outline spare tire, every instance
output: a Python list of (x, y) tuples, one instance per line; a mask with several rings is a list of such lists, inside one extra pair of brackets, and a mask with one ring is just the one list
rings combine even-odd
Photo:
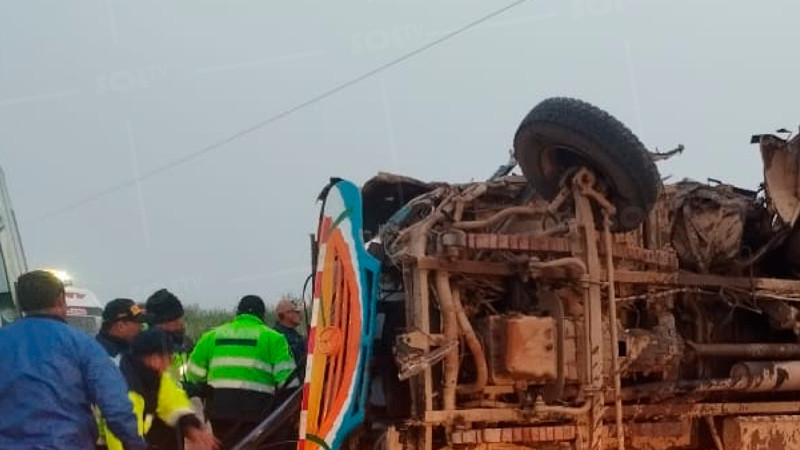
[(531, 110), (519, 126), (514, 139), (515, 155), (524, 175), (539, 193), (547, 200), (552, 200), (560, 191), (564, 177), (577, 167), (584, 166), (594, 171), (598, 178), (599, 186), (618, 210), (612, 220), (612, 231), (623, 232), (635, 229), (645, 220), (656, 201), (660, 184), (660, 178), (656, 167), (643, 144), (625, 125), (604, 111), (588, 103), (573, 98), (551, 98), (543, 101)]

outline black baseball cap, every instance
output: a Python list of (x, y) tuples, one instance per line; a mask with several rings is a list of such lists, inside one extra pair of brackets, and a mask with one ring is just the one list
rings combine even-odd
[(141, 323), (145, 321), (145, 315), (139, 306), (133, 300), (125, 298), (117, 298), (107, 303), (102, 314), (102, 318), (104, 322), (112, 323), (121, 320), (133, 320)]

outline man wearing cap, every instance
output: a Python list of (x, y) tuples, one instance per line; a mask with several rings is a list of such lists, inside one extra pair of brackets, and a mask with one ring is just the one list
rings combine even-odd
[(284, 385), (299, 386), (296, 376), (289, 380), (296, 367), (287, 342), (281, 334), (270, 328), (264, 323), (265, 306), (261, 297), (249, 295), (242, 298), (238, 305), (236, 318), (203, 334), (190, 357), (188, 375), (191, 382), (208, 384), (211, 392), (206, 401), (206, 411), (216, 436), (223, 441), (223, 448), (229, 448), (247, 435), (270, 412), (276, 407), (275, 398)]
[(296, 303), (288, 299), (283, 299), (276, 304), (275, 313), (277, 317), (277, 322), (274, 329), (285, 336), (288, 342), (296, 363), (298, 367), (304, 368), (307, 351), (307, 344), (306, 339), (295, 329), (301, 324), (302, 320), (303, 309)]
[(122, 353), (126, 352), (133, 338), (141, 332), (143, 323), (145, 318), (143, 313), (139, 307), (133, 300), (124, 298), (120, 298), (110, 301), (105, 307), (102, 314), (103, 322), (100, 331), (96, 337), (97, 341), (105, 348), (111, 358), (118, 365)]
[[(95, 338), (109, 355), (114, 363), (118, 366), (122, 355), (128, 351), (130, 343), (141, 331), (144, 320), (144, 315), (140, 308), (132, 299), (118, 298), (107, 303), (102, 314), (103, 320), (100, 331)], [(105, 430), (106, 426), (104, 421), (97, 408), (93, 408), (97, 420), (99, 433), (96, 447), (101, 450), (106, 448)]]
[(69, 326), (65, 321), (67, 308), (63, 283), (52, 273), (45, 271), (32, 271), (20, 276), (16, 283), (17, 299), (26, 317), (0, 329), (0, 348), (3, 352), (0, 376), (0, 449), (89, 449), (96, 443), (97, 430), (91, 407), (95, 403), (105, 418), (109, 428), (129, 449), (143, 450), (148, 447), (138, 434), (131, 402), (127, 396), (125, 382), (121, 374), (95, 339)]

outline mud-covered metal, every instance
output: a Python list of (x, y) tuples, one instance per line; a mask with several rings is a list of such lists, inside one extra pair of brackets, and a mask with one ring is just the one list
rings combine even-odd
[(723, 430), (722, 434), (725, 450), (800, 450), (800, 416), (794, 415), (775, 416), (728, 417), (723, 420)]
[[(719, 184), (682, 183), (665, 187), (648, 221), (642, 228), (624, 235), (605, 235), (597, 230), (595, 208), (609, 208), (590, 173), (574, 172), (574, 184), (565, 184), (565, 193), (548, 203), (527, 191), (525, 180), (512, 176), (459, 185), (437, 185), (399, 210), (379, 236), (406, 289), (406, 336), (414, 336), (414, 348), (398, 343), (395, 355), (409, 354), (422, 363), (412, 374), (404, 362), (400, 373), (412, 383), (410, 428), (399, 429), (414, 450), (445, 448), (479, 449), (494, 445), (543, 446), (546, 442), (526, 440), (495, 441), (524, 425), (545, 435), (548, 427), (567, 425), (575, 434), (566, 434), (562, 444), (578, 449), (623, 448), (692, 448), (703, 435), (713, 444), (722, 441), (718, 427), (708, 427), (724, 410), (692, 414), (699, 400), (730, 394), (742, 396), (778, 390), (799, 391), (791, 359), (800, 359), (800, 348), (784, 334), (794, 329), (792, 298), (800, 298), (800, 283), (766, 275), (780, 275), (762, 262), (772, 259), (781, 245), (770, 246), (762, 216), (770, 211), (755, 193)], [(658, 421), (672, 410), (690, 413), (679, 421)], [(630, 423), (625, 418), (638, 414), (657, 420), (646, 425)], [(437, 442), (437, 429), (449, 434), (445, 441)], [(487, 428), (480, 424), (505, 423), (503, 428)], [(636, 430), (656, 430), (661, 434), (642, 433)], [(466, 345), (451, 347), (454, 339)], [(471, 431), (457, 431), (467, 423)]]
[(796, 135), (791, 140), (786, 140), (774, 135), (760, 135), (754, 136), (753, 141), (759, 143), (760, 150), (763, 162), (765, 187), (770, 199), (770, 204), (784, 222), (791, 226), (795, 224), (800, 214), (800, 135)]
[[(502, 167), (489, 180), (457, 184), (429, 183), (384, 173), (365, 184), (365, 197), (375, 209), (369, 216), (370, 252), (382, 258), (381, 285), (377, 308), (387, 355), (367, 370), (370, 383), (363, 424), (342, 446), (390, 450), (575, 449), (667, 449), (796, 448), (797, 439), (789, 429), (800, 415), (800, 226), (796, 224), (800, 211), (798, 140), (764, 136), (759, 138), (765, 163), (765, 190), (744, 189), (720, 182), (683, 181), (659, 187), (655, 204), (637, 226), (623, 233), (602, 220), (616, 215), (619, 202), (607, 183), (610, 172), (564, 159), (572, 166), (559, 175), (559, 190), (542, 197), (527, 180)], [(771, 415), (783, 431), (767, 433)]]

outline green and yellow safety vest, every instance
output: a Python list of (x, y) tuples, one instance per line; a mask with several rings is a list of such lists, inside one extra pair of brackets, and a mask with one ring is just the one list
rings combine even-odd
[(270, 328), (260, 319), (254, 315), (241, 314), (232, 321), (212, 329), (201, 336), (189, 358), (187, 377), (190, 383), (206, 383), (214, 389), (239, 389), (274, 395), (276, 388), (283, 385), (296, 367), (286, 339), (283, 335)]
[[(128, 394), (133, 406), (133, 411), (137, 421), (137, 428), (140, 435), (144, 437), (150, 429), (155, 417), (157, 417), (171, 427), (175, 427), (183, 416), (195, 414), (192, 405), (186, 394), (168, 373), (164, 373), (160, 379), (157, 392), (152, 400), (156, 400), (154, 405), (147, 405), (147, 396), (150, 394), (138, 388), (131, 386)], [(122, 444), (108, 429), (105, 430), (106, 443), (109, 450), (123, 450)], [(194, 419), (199, 424), (198, 420)]]

